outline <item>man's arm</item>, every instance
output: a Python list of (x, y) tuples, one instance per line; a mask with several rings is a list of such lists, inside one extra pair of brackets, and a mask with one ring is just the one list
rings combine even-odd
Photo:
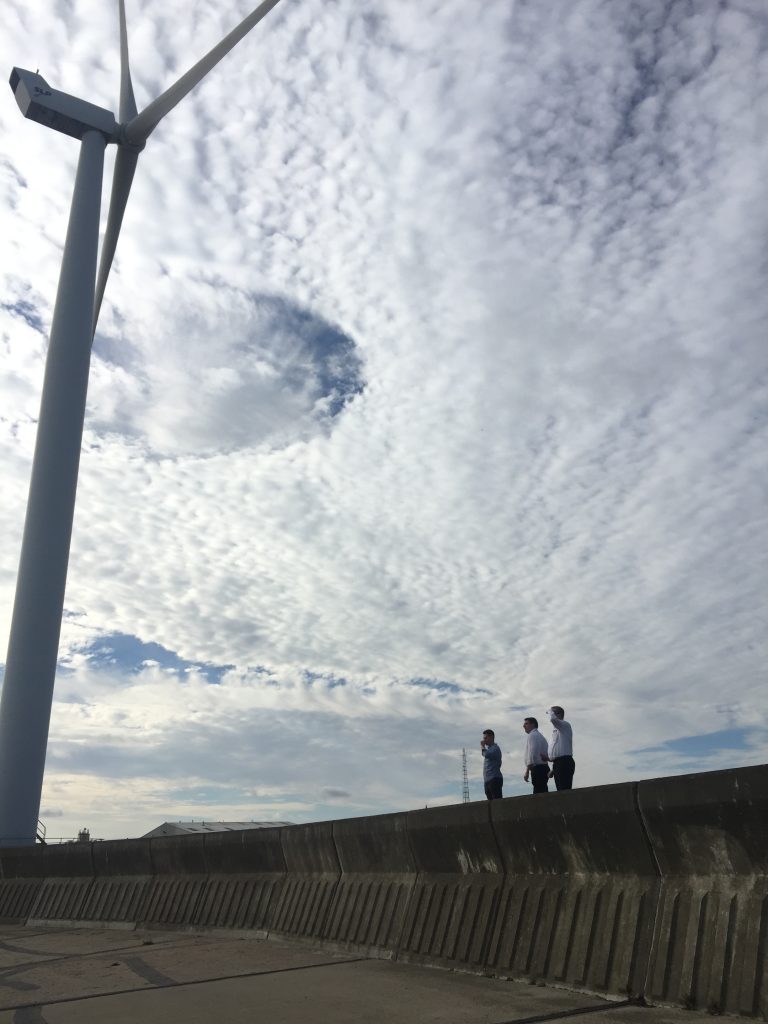
[[(554, 758), (550, 755), (549, 746), (547, 744), (547, 756), (545, 760), (548, 762), (553, 762)], [(550, 720), (554, 727), (554, 725), (561, 720), (557, 720), (550, 711)], [(553, 766), (549, 768), (548, 775), (548, 779), (552, 779), (554, 775)]]

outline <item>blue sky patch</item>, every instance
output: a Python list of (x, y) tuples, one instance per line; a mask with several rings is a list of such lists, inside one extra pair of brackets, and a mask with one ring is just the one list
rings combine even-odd
[(175, 653), (154, 642), (143, 642), (137, 636), (116, 633), (103, 636), (83, 650), (91, 665), (98, 667), (115, 667), (132, 674), (140, 672), (147, 662), (157, 663), (161, 668), (170, 670), (182, 675), (194, 670), (205, 676), (210, 683), (219, 683), (225, 672), (232, 667), (227, 665), (219, 666), (185, 660)]
[(420, 677), (409, 680), (409, 684), (415, 686), (430, 689), (440, 693), (461, 694), (490, 694), (490, 691), (479, 688), (468, 689), (457, 684), (437, 679), (431, 679)]
[(287, 333), (299, 342), (300, 357), (291, 365), (285, 367), (283, 372), (286, 387), (302, 391), (310, 380), (316, 397), (327, 399), (327, 415), (334, 417), (357, 395), (364, 391), (363, 362), (354, 341), (337, 325), (331, 323), (315, 313), (284, 297), (255, 294), (254, 298), (265, 320), (268, 332), (278, 337)]
[(731, 728), (701, 735), (685, 737), (667, 741), (656, 747), (650, 747), (633, 750), (632, 754), (637, 755), (655, 753), (675, 755), (679, 757), (694, 759), (706, 759), (715, 752), (725, 750), (743, 751), (748, 748), (747, 738), (751, 730), (743, 728)]
[(1, 303), (0, 307), (13, 315), (22, 319), (34, 330), (41, 334), (45, 334), (44, 324), (34, 304), (25, 300), (20, 299), (13, 303)]
[(349, 682), (342, 677), (329, 676), (313, 672), (309, 670), (304, 670), (303, 675), (307, 683), (312, 684), (316, 682), (320, 682), (325, 684), (330, 689), (347, 686)]

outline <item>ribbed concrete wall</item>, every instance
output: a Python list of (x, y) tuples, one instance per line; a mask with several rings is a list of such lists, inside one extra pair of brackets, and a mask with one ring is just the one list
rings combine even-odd
[(333, 822), (322, 822), (281, 829), (281, 840), (286, 869), (285, 881), (277, 901), (269, 916), (269, 930), (294, 937), (320, 939), (324, 934), (327, 918), (341, 874), (339, 859), (333, 839)]
[(376, 951), (391, 955), (397, 953), (404, 928), (405, 918), (417, 877), (417, 870), (408, 839), (407, 814), (392, 814), (359, 819), (350, 819), (333, 823), (333, 837), (341, 873), (335, 889), (323, 936), (343, 948)]
[(503, 857), (505, 877), (499, 912), (488, 956), (488, 965), (496, 972), (533, 980), (543, 980), (596, 991), (637, 995), (643, 992), (658, 893), (658, 874), (649, 843), (638, 814), (635, 783), (556, 793), (538, 799), (493, 801), (491, 820)]
[(502, 858), (490, 823), (489, 802), (483, 802), (412, 812), (407, 815), (407, 831), (418, 874), (407, 915), (398, 957), (410, 961), (481, 970), (486, 962), (487, 945), (495, 919), (504, 878)]
[(193, 926), (207, 883), (207, 875), (204, 854), (204, 836), (200, 836), (200, 841), (189, 843), (186, 836), (161, 836), (140, 842), (149, 842), (152, 873), (144, 915), (145, 924), (162, 926)]
[(93, 880), (93, 864), (92, 843), (70, 844), (64, 848), (48, 847), (36, 851), (35, 870), (44, 876), (29, 915), (29, 921), (67, 921), (79, 918)]
[(286, 881), (286, 866), (279, 829), (258, 830), (206, 834), (202, 839), (207, 883), (203, 892), (194, 921), (195, 927), (210, 928), (246, 928), (267, 934), (270, 926), (270, 912), (278, 903)]
[(698, 775), (654, 780), (639, 783), (639, 805), (659, 866), (662, 882), (647, 990), (649, 998), (717, 1012), (768, 1017), (768, 769), (763, 766)]
[(106, 922), (149, 927), (242, 928), (422, 963), (531, 979), (620, 996), (644, 994), (651, 1001), (766, 1019), (768, 1011), (768, 766), (756, 767), (364, 818), (264, 830), (19, 849), (0, 849), (0, 921)]
[(130, 846), (125, 841), (110, 841), (92, 844), (93, 880), (84, 902), (78, 919), (89, 921), (108, 921), (125, 924), (147, 919), (147, 905), (154, 874), (150, 851), (150, 840), (139, 839), (132, 842)]
[(45, 872), (50, 870), (50, 862), (42, 848), (9, 848), (1, 851), (0, 866), (0, 920), (16, 923), (28, 920), (45, 877)]

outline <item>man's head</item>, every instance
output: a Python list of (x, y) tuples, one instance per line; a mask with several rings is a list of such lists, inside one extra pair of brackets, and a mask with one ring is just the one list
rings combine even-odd
[(557, 706), (552, 706), (550, 710), (552, 711), (555, 716), (559, 719), (564, 719), (564, 708)]
[(493, 730), (487, 729), (482, 732), (483, 740), (486, 744), (490, 744), (495, 742), (495, 734)]
[(523, 727), (526, 733), (530, 733), (534, 729), (538, 729), (538, 722), (536, 718), (532, 717), (525, 718), (523, 723)]

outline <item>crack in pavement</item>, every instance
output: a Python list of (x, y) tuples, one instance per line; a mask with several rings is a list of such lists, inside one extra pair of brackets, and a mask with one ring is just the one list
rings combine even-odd
[(568, 1010), (554, 1011), (548, 1013), (520, 1018), (515, 1018), (499, 1022), (496, 1024), (538, 1024), (542, 1022), (555, 1021), (575, 1016), (591, 1013), (596, 1013), (631, 1006), (642, 1007), (646, 1005), (642, 996), (614, 1002), (607, 1002)]
[[(138, 992), (147, 992), (165, 988), (176, 988), (197, 986), (216, 982), (263, 976), (335, 966), (370, 961), (368, 957), (346, 959), (267, 970), (259, 970), (180, 982), (169, 979), (166, 984), (153, 985), (101, 992), (12, 1006), (0, 1006), (0, 1012), (7, 1010), (45, 1009), (46, 1007), (75, 1002), (81, 1002)], [(30, 1024), (34, 1021), (38, 1022), (44, 1018), (24, 1018), (24, 1024)], [(16, 1015), (14, 1015), (14, 1024), (17, 1024)]]

